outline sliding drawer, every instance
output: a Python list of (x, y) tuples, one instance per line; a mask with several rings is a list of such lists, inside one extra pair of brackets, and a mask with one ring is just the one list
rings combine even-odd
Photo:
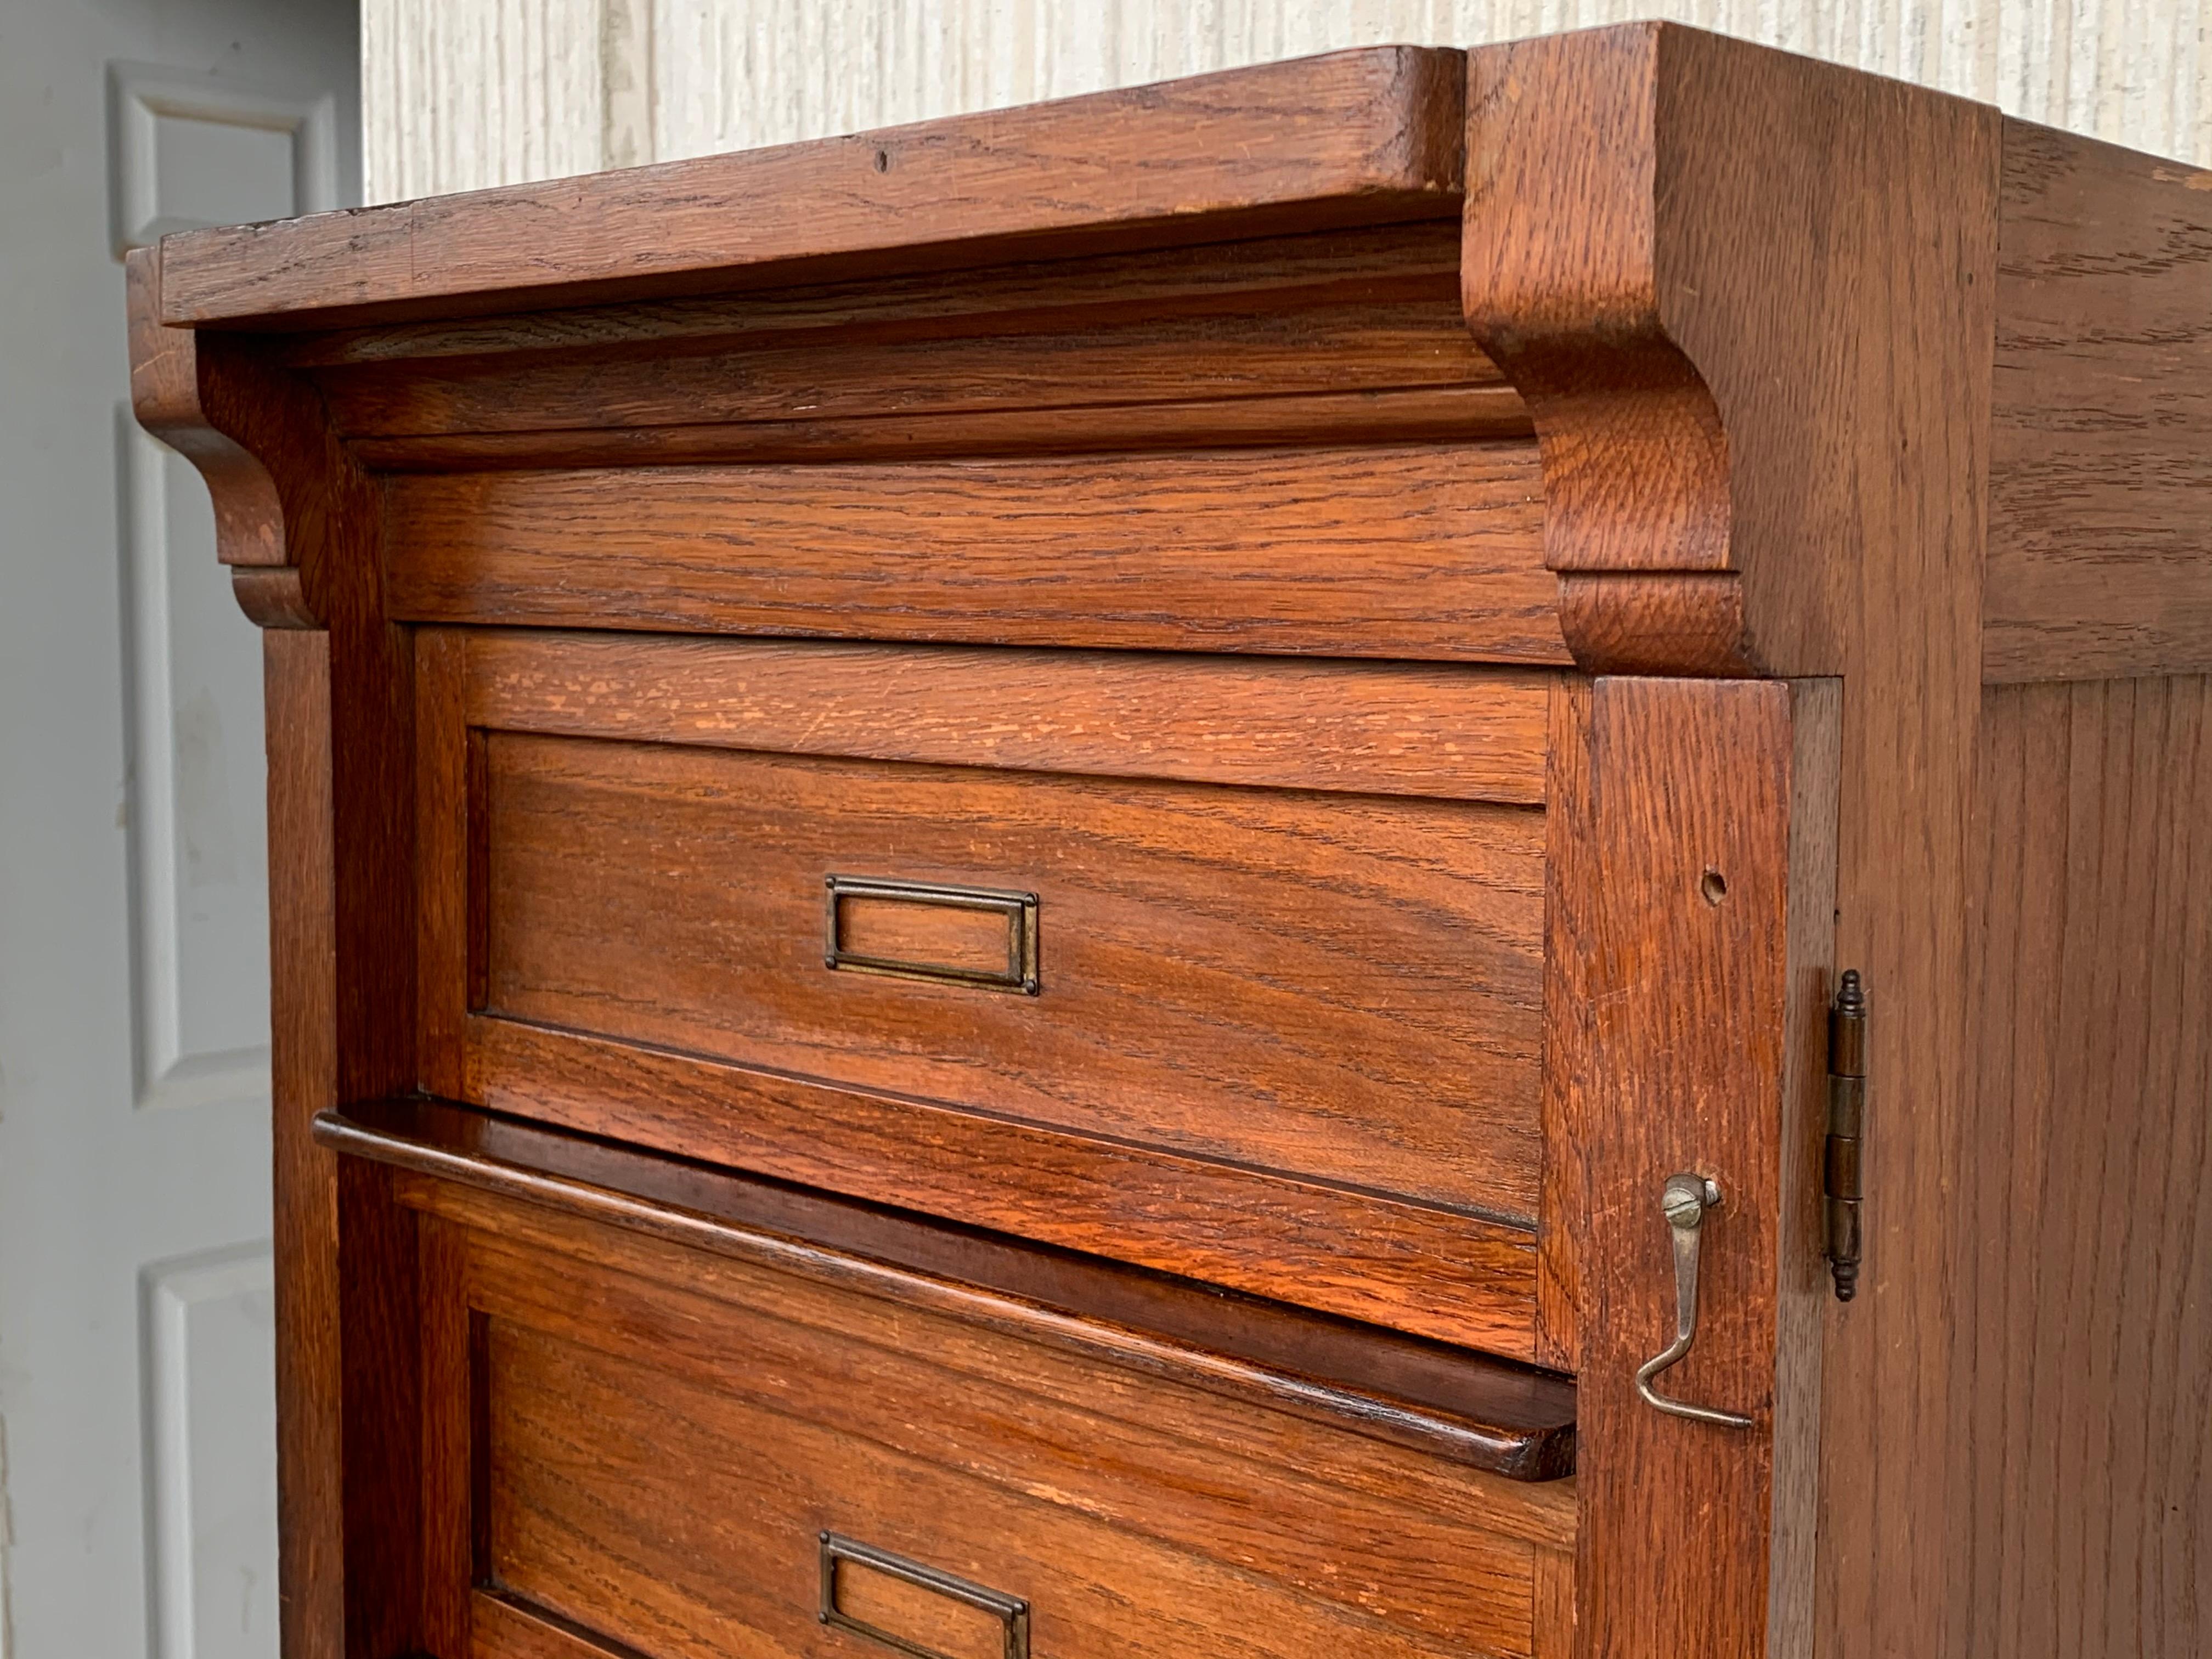
[(1544, 748), (1550, 685), (1534, 674), (1188, 659), (439, 633), (422, 638), (423, 1046), (434, 1093), (1528, 1357), (1539, 1202)]
[[(1575, 1489), (1571, 1480), (1530, 1484), (1481, 1468), (1455, 1450), (1463, 1420), (1450, 1410), (1382, 1396), (1331, 1393), (1309, 1377), (815, 1243), (532, 1173), (525, 1201), (502, 1193), (521, 1173), (482, 1146), (443, 1158), (441, 1176), (401, 1170), (401, 1199), (423, 1216), (419, 1256), (425, 1428), (441, 1455), (424, 1468), (426, 1632), (435, 1651), (480, 1659), (681, 1659), (736, 1653), (864, 1659), (871, 1652), (943, 1659), (1285, 1659), (1561, 1654), (1571, 1596)], [(1516, 1368), (1432, 1349), (1423, 1363), (1448, 1388), (1503, 1396)], [(441, 1161), (420, 1144), (337, 1123), (337, 1145), (418, 1169)], [(1556, 1379), (1528, 1379), (1525, 1404), (1571, 1409), (1572, 1389)]]

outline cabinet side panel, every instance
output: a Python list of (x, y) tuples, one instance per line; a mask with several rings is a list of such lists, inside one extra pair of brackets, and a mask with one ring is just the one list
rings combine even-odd
[(2018, 121), (2006, 122), (1999, 247), (1984, 672), (1991, 683), (2200, 671), (2212, 665), (2212, 173)]
[(2003, 687), (1986, 697), (1979, 757), (1977, 984), (1981, 1073), (1961, 1175), (1962, 1396), (1960, 1533), (1966, 1540), (1964, 1652), (1975, 1659), (2069, 1654), (2196, 1655), (2212, 1641), (2212, 1458), (2205, 1432), (2212, 1417), (2212, 692), (2203, 677)]

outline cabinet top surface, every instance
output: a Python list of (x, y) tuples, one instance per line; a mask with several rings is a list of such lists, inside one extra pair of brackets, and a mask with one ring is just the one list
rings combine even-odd
[[(1449, 354), (1480, 348), (1466, 396), (1492, 412), (1484, 441), (1542, 441), (1539, 577), (1558, 576), (1543, 629), (1586, 672), (1848, 673), (1869, 640), (1923, 636), (1936, 615), (1979, 618), (1948, 651), (1997, 681), (2195, 671), (2212, 663), (2212, 550), (2205, 543), (2212, 174), (2021, 123), (1948, 94), (1668, 23), (1635, 23), (1469, 49), (1378, 46), (840, 138), (169, 238), (131, 258), (137, 408), (157, 429), (188, 433), (206, 423), (193, 331), (328, 335), (398, 325), (375, 373), (457, 426), (447, 466), (476, 465), (482, 408), (453, 403), (409, 334), (453, 319), (479, 356), (553, 355), (581, 337), (565, 324), (501, 335), (488, 319), (593, 307), (639, 356), (696, 353), (665, 301), (851, 285), (900, 305), (921, 289), (957, 289), (975, 312), (1038, 306), (1036, 293), (940, 275), (1039, 262), (1118, 306), (1159, 309), (1110, 256), (1206, 258), (1233, 245), (1307, 257), (1336, 232), (1365, 249), (1359, 274), (1276, 281), (1380, 305), (1378, 283), (1460, 289)], [(319, 341), (259, 339), (227, 346), (282, 373), (233, 379), (249, 404), (314, 374)], [(680, 446), (591, 398), (543, 427), (606, 427), (626, 452), (676, 460)], [(234, 563), (283, 563), (276, 515), (257, 508), (253, 545), (225, 553)], [(1200, 361), (1224, 362), (1228, 335), (1192, 325)], [(1901, 548), (1916, 563), (1875, 574), (1868, 550)], [(1155, 393), (1117, 379), (1112, 402), (1140, 404)], [(1206, 444), (1249, 442), (1216, 422)], [(989, 441), (1032, 450), (1033, 433)]]
[(1297, 230), (1449, 216), (1460, 211), (1464, 148), (1464, 53), (1443, 49), (1382, 46), (846, 137), (261, 224), (177, 234), (162, 243), (161, 321), (173, 325), (319, 326), (337, 320), (389, 320), (594, 301), (652, 298), (769, 283), (825, 280)]

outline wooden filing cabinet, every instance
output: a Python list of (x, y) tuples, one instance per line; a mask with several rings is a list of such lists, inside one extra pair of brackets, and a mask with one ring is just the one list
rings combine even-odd
[(1467, 51), (1378, 48), (861, 137), (167, 240), (131, 264), (137, 412), (206, 474), (241, 603), (266, 631), (273, 892), (284, 1633), (289, 1659), (1450, 1656), (2193, 1654), (2212, 1576), (2212, 199), (2203, 176), (1900, 84), (1656, 24)]

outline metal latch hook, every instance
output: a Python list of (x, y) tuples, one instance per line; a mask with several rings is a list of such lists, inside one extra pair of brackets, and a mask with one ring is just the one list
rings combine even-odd
[(1662, 1207), (1671, 1231), (1677, 1296), (1676, 1335), (1672, 1344), (1642, 1366), (1636, 1375), (1637, 1390), (1644, 1401), (1662, 1413), (1728, 1427), (1748, 1428), (1753, 1425), (1748, 1417), (1674, 1400), (1656, 1393), (1650, 1385), (1652, 1379), (1684, 1358), (1695, 1340), (1698, 1307), (1698, 1274), (1701, 1227), (1705, 1211), (1721, 1203), (1718, 1184), (1708, 1177), (1684, 1173), (1670, 1176), (1662, 1189)]

